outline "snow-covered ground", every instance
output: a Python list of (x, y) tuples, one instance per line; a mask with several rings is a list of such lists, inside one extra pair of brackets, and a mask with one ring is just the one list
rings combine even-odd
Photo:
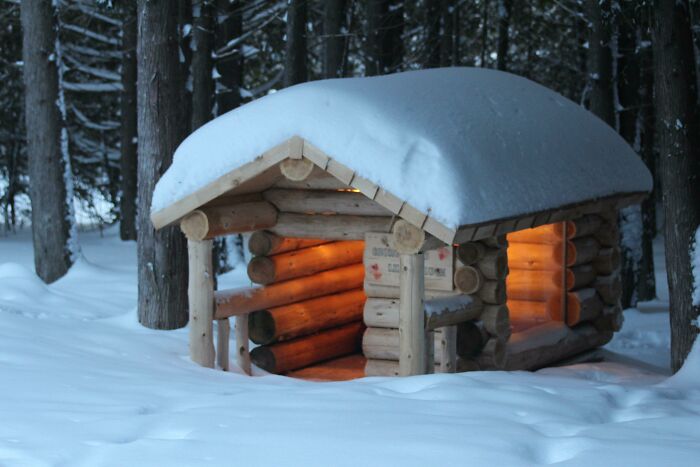
[[(607, 347), (615, 362), (576, 365), (530, 373), (483, 372), (403, 378), (371, 378), (341, 383), (313, 383), (276, 376), (253, 377), (204, 369), (188, 362), (186, 331), (151, 331), (136, 323), (135, 244), (119, 242), (114, 228), (101, 237), (96, 233), (81, 234), (83, 257), (66, 277), (47, 287), (34, 274), (29, 234), (0, 238), (0, 466), (259, 466), (320, 466), (531, 465), (698, 466), (700, 457), (700, 347), (679, 376), (666, 380), (669, 350), (667, 313), (627, 310), (625, 327)], [(227, 286), (243, 280), (241, 272), (226, 276)]]

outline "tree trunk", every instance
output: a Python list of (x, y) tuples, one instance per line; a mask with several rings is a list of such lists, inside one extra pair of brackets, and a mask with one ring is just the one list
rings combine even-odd
[(56, 37), (55, 13), (51, 3), (43, 0), (28, 0), (21, 3), (21, 20), (23, 31), (23, 49), (25, 100), (25, 114), (30, 195), (32, 207), (32, 229), (36, 272), (43, 281), (50, 283), (63, 276), (71, 266), (72, 261), (69, 243), (71, 222), (65, 180), (67, 167), (61, 151), (61, 118), (57, 104), (59, 96), (55, 43)]
[(183, 137), (181, 95), (182, 97), (181, 66), (178, 53), (177, 4), (168, 0), (138, 0), (138, 27), (137, 66), (139, 158), (138, 164), (138, 315), (140, 323), (147, 327), (159, 329), (172, 329), (187, 325), (187, 264), (185, 239), (176, 227), (168, 227), (156, 232), (151, 224), (149, 216), (153, 190), (157, 181), (171, 163), (173, 153)]
[(285, 66), (284, 73), (284, 86), (287, 87), (307, 81), (308, 77), (307, 66), (307, 46), (306, 42), (307, 0), (288, 0), (286, 32)]
[[(239, 106), (241, 102), (240, 90), (243, 84), (243, 63), (242, 44), (238, 44), (237, 50), (216, 58), (216, 66), (219, 76), (219, 82), (222, 88), (217, 91), (217, 99), (218, 115), (221, 115)], [(217, 0), (217, 21), (215, 35), (215, 44), (217, 50), (225, 46), (229, 41), (240, 38), (243, 30), (242, 23), (242, 13), (243, 1)]]
[(347, 31), (344, 31), (346, 14), (346, 0), (329, 0), (325, 2), (323, 21), (324, 46), (323, 67), (323, 74), (324, 78), (336, 78), (343, 77), (345, 73), (345, 58), (347, 50)]
[(682, 365), (693, 344), (699, 329), (694, 323), (700, 311), (700, 306), (692, 305), (693, 277), (689, 251), (696, 230), (700, 224), (700, 125), (698, 113), (695, 67), (688, 0), (656, 0), (654, 4), (655, 10), (655, 20), (653, 36), (655, 75), (655, 93), (660, 141), (660, 168), (664, 200), (666, 256), (670, 301), (671, 347), (671, 364), (673, 371), (677, 371)]
[(507, 70), (509, 43), (509, 31), (512, 6), (512, 0), (499, 0), (498, 7), (498, 35), (497, 58), (497, 69), (502, 70)]
[(136, 84), (137, 76), (136, 61), (137, 29), (136, 10), (135, 5), (127, 2), (124, 7), (122, 42), (122, 67), (121, 80), (123, 88), (121, 94), (121, 142), (120, 146), (121, 154), (120, 160), (121, 168), (120, 229), (120, 236), (122, 240), (136, 240), (137, 155), (137, 95)]
[(199, 13), (194, 19), (193, 31), (192, 84), (192, 118), (191, 127), (193, 132), (212, 118), (212, 102), (214, 91), (212, 74), (213, 68), (212, 54), (213, 40), (213, 6), (210, 0), (202, 0), (199, 6)]
[(609, 125), (615, 127), (613, 83), (613, 75), (611, 41), (611, 24), (612, 16), (610, 4), (610, 0), (585, 0), (586, 12), (589, 25), (588, 69), (590, 84), (590, 110)]
[(441, 0), (426, 0), (424, 9), (425, 13), (425, 18), (424, 23), (427, 30), (425, 45), (427, 49), (427, 53), (424, 68), (435, 68), (440, 66), (442, 35), (441, 27), (442, 23), (441, 19), (442, 15)]
[(182, 122), (184, 135), (189, 134), (191, 130), (190, 126), (192, 117), (192, 93), (186, 84), (190, 78), (192, 59), (191, 39), (192, 21), (192, 0), (178, 0), (177, 25), (179, 40), (179, 52), (178, 56), (181, 76), (180, 80), (181, 86), (181, 92)]
[(367, 23), (367, 35), (365, 49), (365, 76), (380, 75), (396, 71), (401, 67), (404, 49), (402, 36), (404, 23), (403, 18), (404, 7), (402, 2), (382, 0), (369, 0), (366, 7)]

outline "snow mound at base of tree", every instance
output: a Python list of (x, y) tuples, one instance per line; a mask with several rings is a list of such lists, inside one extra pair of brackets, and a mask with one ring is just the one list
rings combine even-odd
[[(118, 241), (118, 229), (112, 228), (102, 237), (97, 233), (81, 234), (82, 257), (65, 277), (47, 287), (32, 274), (31, 234), (25, 233), (0, 240), (0, 463), (3, 467), (50, 466), (360, 466), (491, 465), (524, 466), (558, 464), (581, 466), (697, 466), (700, 443), (700, 390), (695, 386), (662, 386), (665, 376), (631, 364), (612, 363), (584, 364), (527, 372), (481, 372), (429, 375), (406, 378), (371, 378), (339, 383), (312, 383), (279, 376), (246, 377), (236, 372), (209, 370), (191, 363), (187, 355), (188, 330), (152, 331), (139, 325), (136, 318), (136, 243)], [(668, 313), (630, 313), (626, 316), (624, 331), (613, 350), (634, 357), (640, 353), (668, 355)], [(247, 284), (244, 266), (219, 278), (225, 288)]]
[(157, 212), (295, 135), (308, 140), (330, 156), (449, 227), (477, 223), (551, 209), (566, 204), (622, 193), (650, 191), (652, 184), (650, 174), (637, 155), (614, 130), (580, 106), (554, 92), (527, 79), (499, 71), (480, 68), (448, 68), (407, 72), (379, 77), (324, 80), (294, 86), (253, 101), (206, 124), (187, 138), (176, 151), (173, 163), (156, 186), (151, 209)]
[(692, 349), (685, 361), (681, 369), (674, 375), (665, 382), (665, 385), (673, 387), (687, 387), (694, 388), (700, 391), (700, 339), (696, 339)]

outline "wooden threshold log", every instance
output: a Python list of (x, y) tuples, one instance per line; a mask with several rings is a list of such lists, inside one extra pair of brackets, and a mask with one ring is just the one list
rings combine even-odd
[(302, 190), (268, 189), (263, 194), (264, 199), (272, 203), (279, 211), (284, 212), (304, 214), (333, 214), (363, 216), (392, 216), (391, 212), (376, 202), (359, 192), (332, 190)]
[(273, 205), (265, 201), (256, 201), (224, 206), (215, 206), (202, 208), (192, 212), (182, 219), (180, 226), (183, 233), (191, 240), (204, 240), (227, 234), (247, 232), (269, 228), (275, 225), (277, 221), (277, 211)]
[(475, 294), (482, 286), (485, 281), (483, 274), (476, 268), (472, 266), (463, 266), (456, 268), (454, 275), (454, 284), (457, 290), (464, 294), (470, 295), (471, 294)]
[(248, 276), (252, 282), (265, 285), (314, 274), (323, 271), (362, 262), (364, 247), (364, 241), (339, 241), (271, 256), (263, 256), (252, 258), (247, 267)]
[(215, 295), (216, 299), (216, 319), (249, 313), (258, 310), (264, 310), (275, 307), (348, 290), (356, 289), (361, 287), (364, 279), (364, 267), (362, 263), (322, 272), (317, 274), (274, 284), (268, 286), (240, 289), (217, 291)]
[(189, 329), (189, 344), (190, 358), (196, 363), (205, 367), (214, 368), (215, 358), (215, 352), (213, 340), (214, 290), (213, 280), (214, 274), (212, 264), (212, 240), (200, 241), (187, 239), (189, 272), (188, 277)]
[(251, 254), (255, 256), (269, 256), (319, 245), (329, 243), (329, 240), (319, 239), (294, 238), (282, 237), (266, 231), (256, 231), (251, 236), (248, 243), (248, 248)]
[(516, 370), (536, 370), (561, 360), (602, 345), (608, 341), (611, 333), (599, 332), (591, 324), (583, 324), (572, 329), (561, 323), (551, 322), (546, 324), (534, 327), (519, 333), (514, 334), (507, 346), (507, 361), (504, 369), (511, 371)]
[[(425, 328), (430, 331), (442, 327), (454, 325), (460, 322), (472, 320), (479, 317), (483, 306), (479, 298), (460, 295), (454, 297), (431, 299), (425, 301)], [(366, 325), (370, 327), (393, 328), (399, 328), (399, 299), (368, 298), (364, 305), (363, 318)]]
[(257, 347), (251, 351), (251, 360), (259, 367), (271, 373), (281, 374), (311, 365), (315, 363), (355, 353), (359, 350), (364, 327), (362, 323), (358, 321), (311, 335), (271, 345)]
[(255, 344), (265, 345), (277, 341), (282, 341), (317, 332), (361, 319), (366, 297), (361, 289), (357, 289), (346, 292), (338, 293), (278, 307), (252, 312), (249, 318), (249, 330), (250, 338)]
[[(507, 251), (509, 268), (514, 269), (545, 270), (560, 270), (564, 263), (564, 253), (562, 243), (551, 244), (522, 243), (514, 242), (510, 242)], [(573, 242), (567, 242), (567, 257), (566, 266), (573, 266), (576, 258), (575, 248)]]
[(366, 232), (390, 232), (393, 221), (391, 217), (332, 215), (314, 215), (298, 214), (282, 212), (278, 214), (277, 222), (274, 227), (269, 229), (275, 234), (288, 237), (324, 239), (331, 240), (363, 240)]

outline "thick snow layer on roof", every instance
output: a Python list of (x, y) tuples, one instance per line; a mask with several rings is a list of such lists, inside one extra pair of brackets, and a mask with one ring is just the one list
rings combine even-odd
[(451, 228), (559, 207), (565, 204), (621, 193), (651, 190), (652, 178), (640, 159), (616, 132), (580, 106), (554, 92), (524, 78), (493, 70), (473, 68), (449, 68), (408, 72), (379, 77), (325, 80), (302, 84), (268, 95), (215, 119), (189, 136), (176, 151), (172, 165), (157, 184), (151, 208), (158, 211), (297, 134), (336, 160)]

